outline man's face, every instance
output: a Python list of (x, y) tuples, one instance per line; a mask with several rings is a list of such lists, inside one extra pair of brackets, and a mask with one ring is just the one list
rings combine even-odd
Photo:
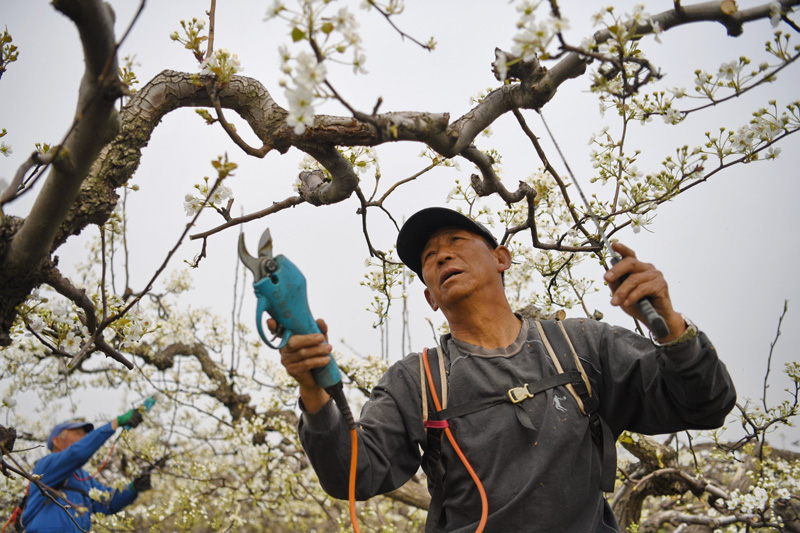
[(426, 285), (425, 295), (432, 309), (447, 308), (473, 294), (477, 290), (495, 283), (502, 285), (500, 274), (505, 268), (502, 258), (507, 250), (502, 246), (492, 250), (482, 237), (463, 229), (445, 228), (434, 233), (428, 241), (421, 255), (423, 280)]
[(53, 451), (58, 452), (63, 451), (71, 445), (80, 440), (87, 434), (84, 428), (76, 428), (74, 429), (67, 429), (62, 431), (58, 436), (53, 439)]

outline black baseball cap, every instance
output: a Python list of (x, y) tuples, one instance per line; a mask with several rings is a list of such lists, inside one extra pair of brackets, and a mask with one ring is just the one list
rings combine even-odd
[(422, 264), (421, 255), (430, 237), (439, 230), (445, 228), (457, 228), (465, 230), (483, 237), (493, 249), (498, 246), (498, 242), (489, 230), (483, 225), (456, 211), (447, 208), (431, 207), (419, 211), (411, 216), (401, 228), (397, 238), (396, 248), (401, 261), (424, 281), (422, 274)]

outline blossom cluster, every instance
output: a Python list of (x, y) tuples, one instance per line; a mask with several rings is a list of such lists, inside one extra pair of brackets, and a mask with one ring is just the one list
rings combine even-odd
[[(20, 319), (29, 333), (39, 339), (68, 354), (77, 354), (93, 336), (78, 311), (77, 306), (57, 297), (44, 296), (39, 289), (35, 289), (26, 301), (20, 307)], [(157, 326), (146, 316), (134, 309), (103, 330), (103, 339), (117, 348), (131, 348), (141, 341), (144, 335), (156, 330)], [(107, 313), (116, 313), (125, 307), (125, 302), (113, 295), (107, 295), (105, 301)], [(92, 299), (96, 307), (101, 304), (99, 294), (93, 294)]]
[(233, 172), (238, 166), (237, 164), (228, 160), (227, 154), (211, 161), (211, 164), (217, 172), (217, 178), (212, 184), (207, 176), (203, 178), (203, 183), (198, 183), (193, 186), (198, 193), (190, 193), (185, 196), (184, 203), (184, 210), (188, 216), (193, 216), (204, 208), (211, 208), (219, 211), (226, 208), (226, 205), (233, 195), (232, 190), (222, 181), (229, 176), (233, 176)]
[(170, 35), (170, 39), (184, 45), (184, 47), (192, 52), (197, 61), (202, 62), (204, 57), (205, 53), (201, 48), (202, 43), (208, 40), (207, 36), (202, 35), (205, 25), (205, 20), (194, 18), (190, 21), (182, 20), (180, 22), (183, 32), (183, 36), (177, 31), (173, 31)]
[[(568, 20), (551, 15), (541, 19), (537, 19), (536, 12), (542, 4), (549, 5), (549, 3), (541, 1), (522, 0), (515, 9), (521, 14), (516, 24), (519, 31), (513, 38), (512, 53), (523, 61), (529, 61), (537, 57), (545, 59), (549, 57), (548, 48), (557, 34), (569, 28)], [(498, 56), (498, 60), (495, 65), (502, 73), (508, 69), (504, 59)]]
[[(297, 135), (302, 135), (307, 127), (312, 126), (316, 106), (319, 100), (331, 97), (324, 87), (328, 73), (324, 63), (328, 60), (338, 63), (350, 65), (356, 74), (365, 73), (364, 65), (366, 61), (358, 31), (358, 23), (354, 15), (345, 6), (332, 14), (328, 13), (329, 0), (298, 0), (297, 9), (291, 9), (281, 0), (275, 0), (266, 15), (266, 20), (281, 19), (287, 22), (290, 28), (290, 35), (293, 42), (309, 42), (313, 53), (305, 50), (293, 55), (285, 44), (279, 50), (283, 73), (288, 76), (279, 82), (284, 87), (289, 109), (287, 121)], [(352, 59), (343, 59), (349, 53)]]
[(290, 86), (286, 80), (281, 80), (281, 84), (285, 87), (285, 93), (289, 109), (288, 108), (287, 124), (292, 126), (295, 134), (302, 135), (307, 127), (313, 126), (316, 99), (326, 97), (322, 87), (327, 75), (327, 70), (324, 64), (319, 62), (313, 54), (306, 51), (301, 52), (293, 61), (286, 47), (282, 45), (280, 52), (283, 64), (282, 68), (284, 73), (289, 75), (294, 82), (294, 86)]
[(757, 515), (775, 519), (772, 509), (776, 500), (789, 500), (800, 491), (800, 465), (796, 462), (766, 460), (761, 465), (761, 469), (750, 474), (753, 479), (753, 484), (749, 489), (744, 491), (737, 489), (732, 492), (726, 503), (727, 509), (748, 515)]
[(383, 260), (368, 260), (366, 264), (369, 268), (360, 284), (371, 289), (375, 294), (367, 310), (375, 314), (378, 320), (372, 327), (377, 327), (383, 324), (386, 319), (393, 300), (399, 298), (403, 300), (407, 298), (407, 294), (404, 290), (399, 297), (394, 295), (393, 289), (403, 287), (405, 283), (402, 264), (390, 256)]
[[(617, 205), (611, 206), (613, 212), (626, 214), (635, 233), (652, 221), (649, 213), (655, 206), (677, 194), (685, 181), (703, 179), (717, 169), (709, 169), (705, 163), (710, 158), (717, 158), (721, 169), (735, 158), (747, 162), (761, 158), (776, 159), (782, 150), (773, 143), (800, 127), (800, 102), (791, 102), (784, 111), (779, 110), (775, 101), (771, 101), (768, 107), (757, 110), (747, 124), (735, 129), (720, 128), (718, 136), (706, 133), (707, 141), (702, 145), (691, 148), (684, 146), (677, 149), (674, 155), (665, 158), (659, 171), (646, 175), (638, 169), (635, 163), (639, 153), (626, 151), (620, 142), (605, 129), (590, 139), (590, 145), (596, 145), (590, 156), (597, 173), (593, 180), (605, 184), (610, 181), (619, 188)], [(593, 89), (600, 93), (601, 111), (614, 109), (626, 125), (635, 120), (644, 124), (660, 115), (667, 124), (678, 124), (694, 111), (703, 108), (680, 110), (676, 100), (699, 97), (717, 103), (723, 98), (719, 93), (723, 89), (735, 94), (772, 78), (775, 71), (792, 59), (788, 52), (789, 39), (778, 32), (773, 40), (767, 44), (767, 50), (781, 61), (775, 66), (763, 61), (754, 68), (750, 68), (751, 60), (745, 57), (722, 63), (714, 74), (699, 70), (695, 72), (695, 95), (682, 88), (673, 88), (647, 94), (624, 95), (619, 77), (608, 80), (598, 71)], [(637, 41), (617, 42), (628, 47), (624, 55), (640, 55)], [(640, 13), (643, 20), (646, 14)]]
[[(5, 142), (0, 142), (0, 154), (1, 154), (7, 157), (11, 155), (13, 152), (12, 148), (4, 143)], [(8, 185), (5, 180), (0, 179), (0, 193), (2, 193)], [(0, 132), (0, 138), (4, 137), (7, 133), (7, 131), (4, 127)]]
[(198, 192), (186, 194), (184, 201), (184, 209), (187, 216), (193, 216), (203, 208), (216, 208), (223, 207), (233, 195), (232, 191), (229, 187), (222, 183), (218, 184), (212, 191), (213, 184), (209, 184), (209, 177), (204, 177), (203, 183), (194, 184), (194, 189)]
[(190, 21), (182, 20), (180, 22), (183, 32), (183, 36), (177, 31), (173, 31), (170, 35), (171, 40), (181, 43), (187, 49), (191, 51), (199, 63), (200, 73), (204, 75), (215, 75), (221, 85), (229, 82), (234, 75), (243, 70), (239, 59), (237, 55), (224, 48), (220, 48), (209, 54), (201, 48), (202, 44), (207, 41), (208, 37), (202, 34), (206, 24), (203, 19), (194, 18)]
[(761, 108), (753, 113), (753, 117), (747, 124), (743, 125), (735, 130), (722, 128), (719, 135), (706, 134), (707, 141), (703, 149), (706, 153), (717, 157), (721, 164), (727, 159), (733, 157), (743, 157), (745, 161), (752, 161), (758, 159), (763, 155), (765, 159), (775, 159), (780, 155), (781, 149), (773, 144), (780, 138), (800, 129), (800, 100), (788, 104), (785, 111), (778, 111), (777, 103), (773, 100), (769, 102), (769, 107)]
[(220, 84), (224, 84), (230, 81), (233, 76), (243, 70), (237, 55), (224, 48), (221, 48), (216, 50), (200, 64), (201, 74), (210, 75), (216, 75)]

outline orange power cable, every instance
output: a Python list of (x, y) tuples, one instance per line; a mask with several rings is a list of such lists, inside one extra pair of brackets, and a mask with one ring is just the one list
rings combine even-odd
[(351, 438), (351, 458), (348, 495), (350, 516), (353, 530), (356, 533), (361, 533), (357, 522), (357, 518), (355, 504), (355, 493), (358, 447), (357, 430), (354, 428), (350, 430)]
[[(481, 533), (484, 529), (488, 516), (488, 502), (486, 493), (480, 480), (474, 470), (458, 445), (448, 425), (444, 429), (449, 441), (469, 473), (473, 480), (479, 492), (482, 506), (481, 517), (476, 533)], [(433, 382), (426, 347), (423, 351), (424, 364), (429, 385), (437, 412), (442, 410), (442, 409), (435, 386)], [(444, 375), (439, 378), (445, 379)]]
[(90, 475), (85, 478), (78, 476), (76, 472), (73, 472), (73, 477), (77, 480), (82, 482), (87, 481), (96, 477), (103, 469), (106, 465), (113, 451), (117, 441), (119, 440), (119, 436), (112, 444), (104, 460), (95, 473)]

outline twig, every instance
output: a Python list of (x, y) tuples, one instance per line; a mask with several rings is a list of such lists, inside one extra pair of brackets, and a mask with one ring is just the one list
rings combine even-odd
[[(72, 301), (83, 310), (85, 323), (92, 336), (77, 354), (71, 356), (71, 360), (68, 366), (75, 369), (91, 352), (90, 348), (94, 345), (98, 350), (130, 369), (134, 368), (133, 364), (122, 354), (109, 345), (102, 336), (102, 332), (111, 322), (105, 318), (102, 323), (98, 324), (93, 303), (84, 290), (75, 286), (59, 272), (55, 266), (43, 268), (43, 281), (55, 289), (58, 293)], [(53, 353), (59, 353), (55, 349)]]
[[(52, 161), (56, 154), (55, 149), (53, 152), (45, 153), (33, 152), (29, 158), (19, 167), (12, 181), (0, 197), (0, 209), (2, 209), (2, 205), (11, 201), (24, 192), (25, 186), (25, 174), (33, 167), (38, 168), (44, 165), (45, 169)], [(33, 181), (28, 185), (27, 189), (34, 184), (42, 174), (40, 171)]]
[(209, 82), (207, 86), (207, 90), (214, 107), (219, 122), (225, 131), (234, 142), (238, 146), (247, 154), (255, 157), (262, 158), (271, 151), (272, 147), (268, 143), (263, 143), (262, 147), (257, 149), (252, 147), (238, 135), (235, 129), (227, 121), (224, 116), (217, 92), (217, 83), (216, 78), (213, 82)]
[[(167, 266), (172, 257), (182, 244), (189, 231), (193, 226), (206, 205), (223, 178), (217, 178), (209, 191), (200, 208), (184, 229), (175, 245), (168, 253), (161, 265), (152, 276), (144, 290), (138, 294), (120, 311), (102, 321), (93, 333), (91, 341), (103, 352), (132, 369), (133, 365), (127, 359), (105, 342), (101, 335), (102, 331), (116, 320), (127, 314), (134, 305), (138, 304), (142, 297), (150, 292), (155, 282)], [(89, 355), (88, 345), (73, 357), (68, 366), (73, 369)], [(87, 313), (87, 317), (94, 317), (93, 306), (90, 313), (87, 308), (88, 304), (84, 303), (84, 307)], [(81, 291), (82, 297), (87, 299), (85, 292)], [(75, 302), (81, 305), (79, 297)]]
[(520, 126), (533, 145), (546, 170), (553, 176), (560, 190), (570, 213), (578, 228), (588, 237), (590, 236), (588, 232), (583, 226), (581, 219), (574, 208), (567, 190), (567, 187), (562, 178), (549, 161), (537, 137), (529, 127), (519, 109), (515, 108), (512, 111)]
[(192, 235), (189, 238), (190, 240), (203, 239), (222, 231), (230, 227), (248, 222), (283, 210), (306, 202), (301, 196), (292, 196), (280, 202), (275, 202), (269, 207), (257, 212), (231, 219), (223, 224), (212, 229), (204, 232)]
[[(355, 192), (361, 203), (361, 208), (358, 210), (362, 220), (362, 233), (364, 234), (370, 255), (374, 257), (378, 257), (382, 260), (385, 260), (385, 254), (381, 251), (373, 247), (369, 234), (367, 219), (367, 209), (372, 203), (367, 201), (360, 187), (357, 187)], [(379, 209), (385, 210), (382, 205), (378, 204)]]
[(216, 0), (211, 0), (211, 5), (210, 10), (206, 12), (206, 13), (209, 18), (209, 32), (206, 55), (206, 59), (210, 58), (213, 52), (214, 39), (215, 31), (215, 20)]
[[(97, 79), (99, 83), (94, 87), (93, 92), (86, 100), (81, 110), (76, 113), (72, 123), (62, 139), (61, 143), (55, 146), (51, 154), (47, 160), (42, 159), (42, 155), (37, 156), (40, 160), (45, 161), (38, 174), (31, 184), (36, 182), (43, 173), (62, 152), (62, 148), (78, 125), (86, 112), (105, 88), (104, 82), (119, 49), (129, 34), (144, 9), (146, 0), (141, 0), (140, 6), (128, 26), (121, 39), (115, 43), (114, 48)], [(27, 160), (18, 171), (13, 182), (0, 199), (0, 210), (2, 205), (17, 199), (25, 190), (17, 194), (13, 184), (30, 169), (29, 163), (36, 153)], [(7, 194), (11, 197), (6, 198)]]
[[(717, 100), (713, 100), (709, 103), (698, 107), (682, 111), (681, 112), (684, 116), (694, 112), (713, 107), (730, 100), (741, 96), (768, 81), (782, 70), (800, 58), (800, 54), (796, 54), (782, 65), (760, 79), (754, 82), (750, 85), (726, 97)], [(647, 113), (643, 115), (645, 118), (658, 113)]]
[(391, 14), (385, 12), (377, 6), (374, 0), (368, 0), (368, 4), (376, 9), (386, 20), (399, 35), (403, 38), (407, 38), (415, 44), (419, 46), (428, 51), (432, 51), (432, 46), (425, 44), (423, 44), (412, 37), (405, 33), (396, 26), (391, 19)]
[[(377, 202), (377, 204), (382, 204), (390, 194), (394, 192), (398, 187), (407, 183), (415, 180), (419, 177), (440, 165), (441, 163), (434, 162), (429, 165), (423, 169), (412, 175), (397, 182), (390, 187), (381, 197)], [(374, 205), (372, 201), (368, 205)]]
[(637, 481), (635, 488), (636, 490), (643, 486), (646, 482), (657, 477), (676, 475), (686, 481), (690, 486), (693, 492), (697, 492), (704, 491), (717, 497), (728, 500), (729, 496), (724, 490), (705, 481), (697, 479), (677, 468), (664, 468), (654, 471)]
[[(3, 453), (0, 456), (7, 455), (16, 467), (10, 465), (0, 458), (0, 464), (4, 470), (8, 470), (26, 479), (40, 490), (40, 493), (63, 510), (73, 523), (78, 530), (84, 533), (89, 533), (80, 527), (73, 516), (69, 513), (68, 509), (77, 507), (66, 498), (63, 494), (59, 495), (56, 490), (43, 483), (36, 477), (30, 474), (18, 463), (4, 446), (0, 443), (0, 449)], [(59, 503), (57, 496), (61, 497), (67, 502), (66, 506)]]
[(783, 310), (779, 318), (777, 329), (774, 340), (770, 344), (770, 348), (767, 362), (767, 366), (764, 379), (763, 392), (762, 399), (765, 413), (769, 411), (767, 404), (767, 399), (768, 379), (770, 374), (772, 359), (775, 347), (781, 334), (781, 328), (782, 322), (788, 310), (788, 300), (785, 300)]

